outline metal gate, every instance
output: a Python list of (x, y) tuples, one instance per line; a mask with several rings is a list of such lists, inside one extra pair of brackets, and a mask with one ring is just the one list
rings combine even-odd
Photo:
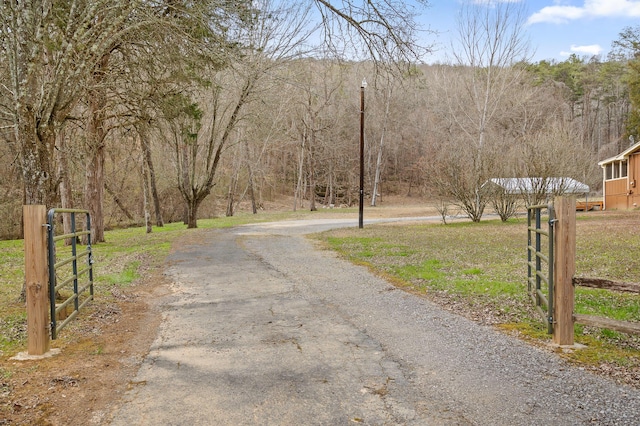
[[(528, 292), (536, 306), (538, 312), (547, 326), (549, 334), (553, 333), (554, 313), (553, 301), (554, 281), (554, 233), (555, 214), (553, 204), (537, 205), (528, 207)], [(547, 216), (547, 225), (543, 226), (542, 216)]]
[[(50, 312), (51, 324), (51, 338), (56, 340), (58, 332), (77, 316), (79, 310), (92, 300), (94, 292), (93, 281), (93, 261), (91, 245), (91, 227), (90, 216), (88, 210), (70, 209), (50, 209), (48, 213), (48, 249)], [(70, 214), (71, 233), (55, 235), (55, 217), (57, 213)], [(86, 230), (76, 230), (76, 214), (86, 214)], [(86, 236), (87, 245), (84, 251), (78, 253), (78, 238), (82, 236)], [(57, 300), (65, 289), (72, 289), (71, 296), (62, 296), (61, 300)], [(56, 248), (63, 252), (64, 258), (57, 260)], [(64, 240), (70, 240), (70, 246), (64, 246)], [(68, 311), (71, 305), (73, 310), (69, 315)], [(58, 326), (58, 319), (64, 321)]]

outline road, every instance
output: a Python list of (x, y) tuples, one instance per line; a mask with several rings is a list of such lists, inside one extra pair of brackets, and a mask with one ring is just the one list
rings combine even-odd
[(226, 230), (201, 231), (201, 241), (185, 246), (170, 256), (166, 273), (172, 281), (172, 294), (162, 301), (163, 321), (156, 339), (124, 398), (111, 417), (111, 425), (488, 425), (576, 424), (637, 425), (640, 414), (640, 393), (564, 363), (558, 356), (446, 311), (420, 297), (403, 292), (363, 268), (344, 261), (331, 252), (317, 249), (304, 234), (340, 226), (353, 226), (353, 219), (285, 222), (244, 226)]

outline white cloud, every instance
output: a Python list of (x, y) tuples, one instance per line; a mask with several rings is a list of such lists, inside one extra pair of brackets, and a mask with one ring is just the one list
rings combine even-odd
[(584, 4), (580, 7), (574, 6), (563, 6), (559, 5), (553, 6), (548, 6), (543, 8), (529, 17), (528, 22), (530, 24), (546, 22), (553, 23), (565, 23), (569, 21), (584, 18), (619, 17), (640, 17), (640, 0), (584, 0)]
[(548, 6), (535, 13), (529, 17), (527, 22), (530, 24), (545, 22), (556, 23), (564, 23), (570, 20), (579, 19), (585, 16), (585, 10), (582, 8), (570, 6)]
[(575, 53), (591, 56), (599, 55), (603, 50), (601, 46), (597, 44), (592, 45), (585, 45), (579, 46), (575, 45), (571, 45), (570, 52), (565, 52), (567, 51), (560, 52), (560, 56), (569, 56)]

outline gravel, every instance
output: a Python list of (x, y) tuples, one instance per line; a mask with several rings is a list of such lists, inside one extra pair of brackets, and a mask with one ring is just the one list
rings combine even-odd
[[(397, 401), (402, 400), (415, 406), (427, 401), (430, 410), (448, 414), (443, 423), (470, 424), (504, 424), (525, 425), (545, 422), (556, 425), (568, 424), (636, 425), (640, 423), (640, 392), (634, 388), (618, 385), (611, 381), (570, 365), (551, 353), (444, 310), (424, 299), (398, 290), (385, 281), (369, 273), (365, 268), (352, 265), (330, 252), (314, 250), (311, 241), (289, 235), (271, 235), (260, 238), (251, 237), (252, 227), (240, 232), (246, 236), (243, 244), (264, 262), (294, 282), (296, 291), (304, 298), (322, 303), (327, 310), (340, 317), (369, 337), (382, 348), (386, 362), (397, 367), (398, 377), (393, 377), (385, 397)], [(282, 230), (281, 234), (291, 234), (290, 230)], [(426, 417), (423, 424), (431, 424)]]
[(303, 234), (339, 226), (353, 226), (353, 222), (341, 220), (251, 225), (222, 231), (204, 231), (200, 243), (188, 244), (170, 257), (166, 274), (173, 281), (172, 292), (162, 306), (164, 320), (157, 337), (118, 410), (113, 415), (111, 424), (324, 425), (353, 424), (380, 425), (581, 425), (638, 425), (640, 417), (640, 391), (569, 365), (554, 354), (447, 311), (426, 299), (401, 291), (365, 269), (338, 258), (333, 252), (318, 249)]

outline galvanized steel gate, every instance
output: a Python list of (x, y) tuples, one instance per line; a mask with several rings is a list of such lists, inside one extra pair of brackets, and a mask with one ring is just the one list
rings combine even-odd
[[(58, 332), (77, 316), (79, 310), (92, 300), (94, 291), (93, 282), (93, 261), (91, 245), (91, 227), (90, 216), (88, 210), (70, 209), (50, 209), (48, 213), (48, 220), (47, 224), (48, 234), (49, 293), (50, 300), (51, 338), (56, 340)], [(55, 217), (57, 213), (70, 214), (71, 233), (55, 235)], [(86, 230), (76, 230), (76, 214), (86, 214)], [(85, 250), (79, 253), (77, 239), (82, 236), (86, 236), (87, 243)], [(73, 291), (69, 297), (64, 296), (57, 306), (56, 299), (66, 287)], [(57, 245), (68, 256), (58, 260), (56, 254)], [(68, 239), (71, 243), (68, 250), (63, 241)], [(73, 312), (67, 316), (69, 305), (73, 306)], [(57, 323), (59, 318), (64, 321), (59, 325)], [(84, 260), (84, 265), (77, 262), (82, 259)], [(61, 274), (60, 283), (56, 277)], [(89, 295), (84, 294), (88, 289)]]
[[(538, 311), (548, 328), (548, 333), (553, 333), (554, 315), (553, 297), (554, 285), (554, 231), (555, 215), (553, 203), (546, 205), (536, 205), (528, 207), (528, 291)], [(542, 219), (544, 215), (548, 218), (546, 227), (543, 226)]]

